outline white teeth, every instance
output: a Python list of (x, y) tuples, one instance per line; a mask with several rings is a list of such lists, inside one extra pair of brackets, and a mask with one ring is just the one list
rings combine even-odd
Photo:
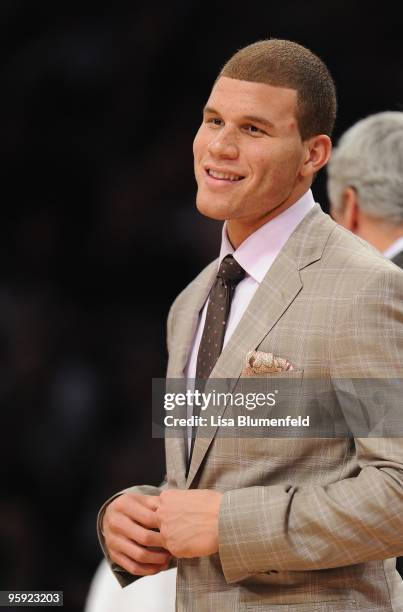
[(217, 179), (235, 181), (241, 180), (243, 177), (236, 175), (220, 172), (210, 169), (209, 168), (208, 173), (209, 175)]

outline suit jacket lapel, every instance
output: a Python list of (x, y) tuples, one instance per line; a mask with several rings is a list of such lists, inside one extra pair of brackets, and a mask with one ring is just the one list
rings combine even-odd
[[(282, 253), (278, 257), (254, 295), (245, 313), (219, 358), (210, 376), (210, 380), (221, 378), (231, 379), (231, 385), (228, 389), (229, 393), (235, 385), (243, 368), (247, 352), (255, 349), (269, 332), (299, 292), (302, 286), (299, 273), (294, 262)], [(202, 436), (197, 436), (195, 442), (186, 486), (190, 485), (215, 435), (217, 427), (208, 429), (208, 436), (204, 431)], [(210, 418), (211, 414), (221, 415), (224, 411), (225, 405), (211, 409), (207, 409), (203, 416)], [(208, 383), (204, 392), (211, 390)]]
[[(170, 349), (170, 355), (167, 374), (168, 384), (170, 379), (183, 378), (185, 369), (190, 352), (199, 319), (199, 315), (209, 294), (217, 272), (217, 260), (215, 260), (191, 283), (191, 290), (187, 291), (186, 298), (180, 304), (175, 312), (175, 332)], [(175, 478), (179, 487), (185, 488), (187, 468), (187, 429), (183, 427), (183, 437), (166, 437), (165, 442), (167, 462), (167, 474)]]
[[(220, 356), (209, 378), (222, 378), (233, 379), (232, 384), (233, 388), (243, 368), (247, 352), (256, 348), (277, 322), (301, 290), (302, 284), (299, 270), (321, 258), (328, 235), (335, 225), (317, 204), (299, 225), (279, 254), (257, 290), (237, 327)], [(209, 435), (197, 436), (195, 441), (190, 468), (186, 484), (189, 488), (218, 428), (209, 428)], [(223, 414), (225, 406), (217, 408), (216, 415)], [(214, 412), (207, 409), (204, 416), (208, 416)]]
[(189, 356), (197, 326), (199, 319), (199, 315), (209, 294), (217, 273), (218, 260), (215, 260), (205, 268), (186, 290), (186, 297), (182, 300), (175, 313), (175, 327), (176, 329), (173, 341), (174, 346), (170, 347), (170, 351), (167, 375), (167, 378), (182, 378)]

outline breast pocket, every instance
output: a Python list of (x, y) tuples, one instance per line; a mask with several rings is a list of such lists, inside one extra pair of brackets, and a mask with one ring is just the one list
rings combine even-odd
[(238, 382), (233, 392), (238, 401), (234, 402), (231, 412), (235, 417), (239, 417), (248, 423), (248, 430), (245, 435), (269, 437), (273, 434), (275, 436), (285, 437), (299, 435), (303, 419), (307, 416), (302, 399), (303, 395), (301, 392), (304, 374), (303, 369), (277, 373), (268, 373), (253, 377), (241, 377)]

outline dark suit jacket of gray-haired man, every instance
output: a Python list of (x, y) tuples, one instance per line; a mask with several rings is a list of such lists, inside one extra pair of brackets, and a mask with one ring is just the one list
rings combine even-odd
[(402, 251), (394, 257), (392, 258), (392, 262), (396, 264), (398, 266), (403, 269), (403, 251)]

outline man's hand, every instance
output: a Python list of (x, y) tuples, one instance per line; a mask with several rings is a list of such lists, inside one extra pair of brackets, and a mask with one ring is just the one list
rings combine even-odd
[[(111, 560), (119, 565), (129, 573), (142, 576), (155, 574), (162, 570), (166, 569), (171, 556), (168, 551), (163, 549), (163, 541), (160, 533), (153, 530), (159, 527), (159, 523), (156, 512), (160, 504), (160, 498), (156, 496), (141, 495), (132, 493), (125, 493), (115, 499), (107, 506), (103, 519), (102, 529), (107, 549)], [(161, 549), (157, 551), (151, 550), (147, 547), (155, 547)]]
[(216, 491), (208, 490), (164, 490), (159, 497), (160, 504), (156, 511), (159, 522), (160, 531), (165, 547), (174, 556), (180, 558), (186, 557), (188, 558), (206, 556), (218, 552), (218, 518), (222, 494)]

